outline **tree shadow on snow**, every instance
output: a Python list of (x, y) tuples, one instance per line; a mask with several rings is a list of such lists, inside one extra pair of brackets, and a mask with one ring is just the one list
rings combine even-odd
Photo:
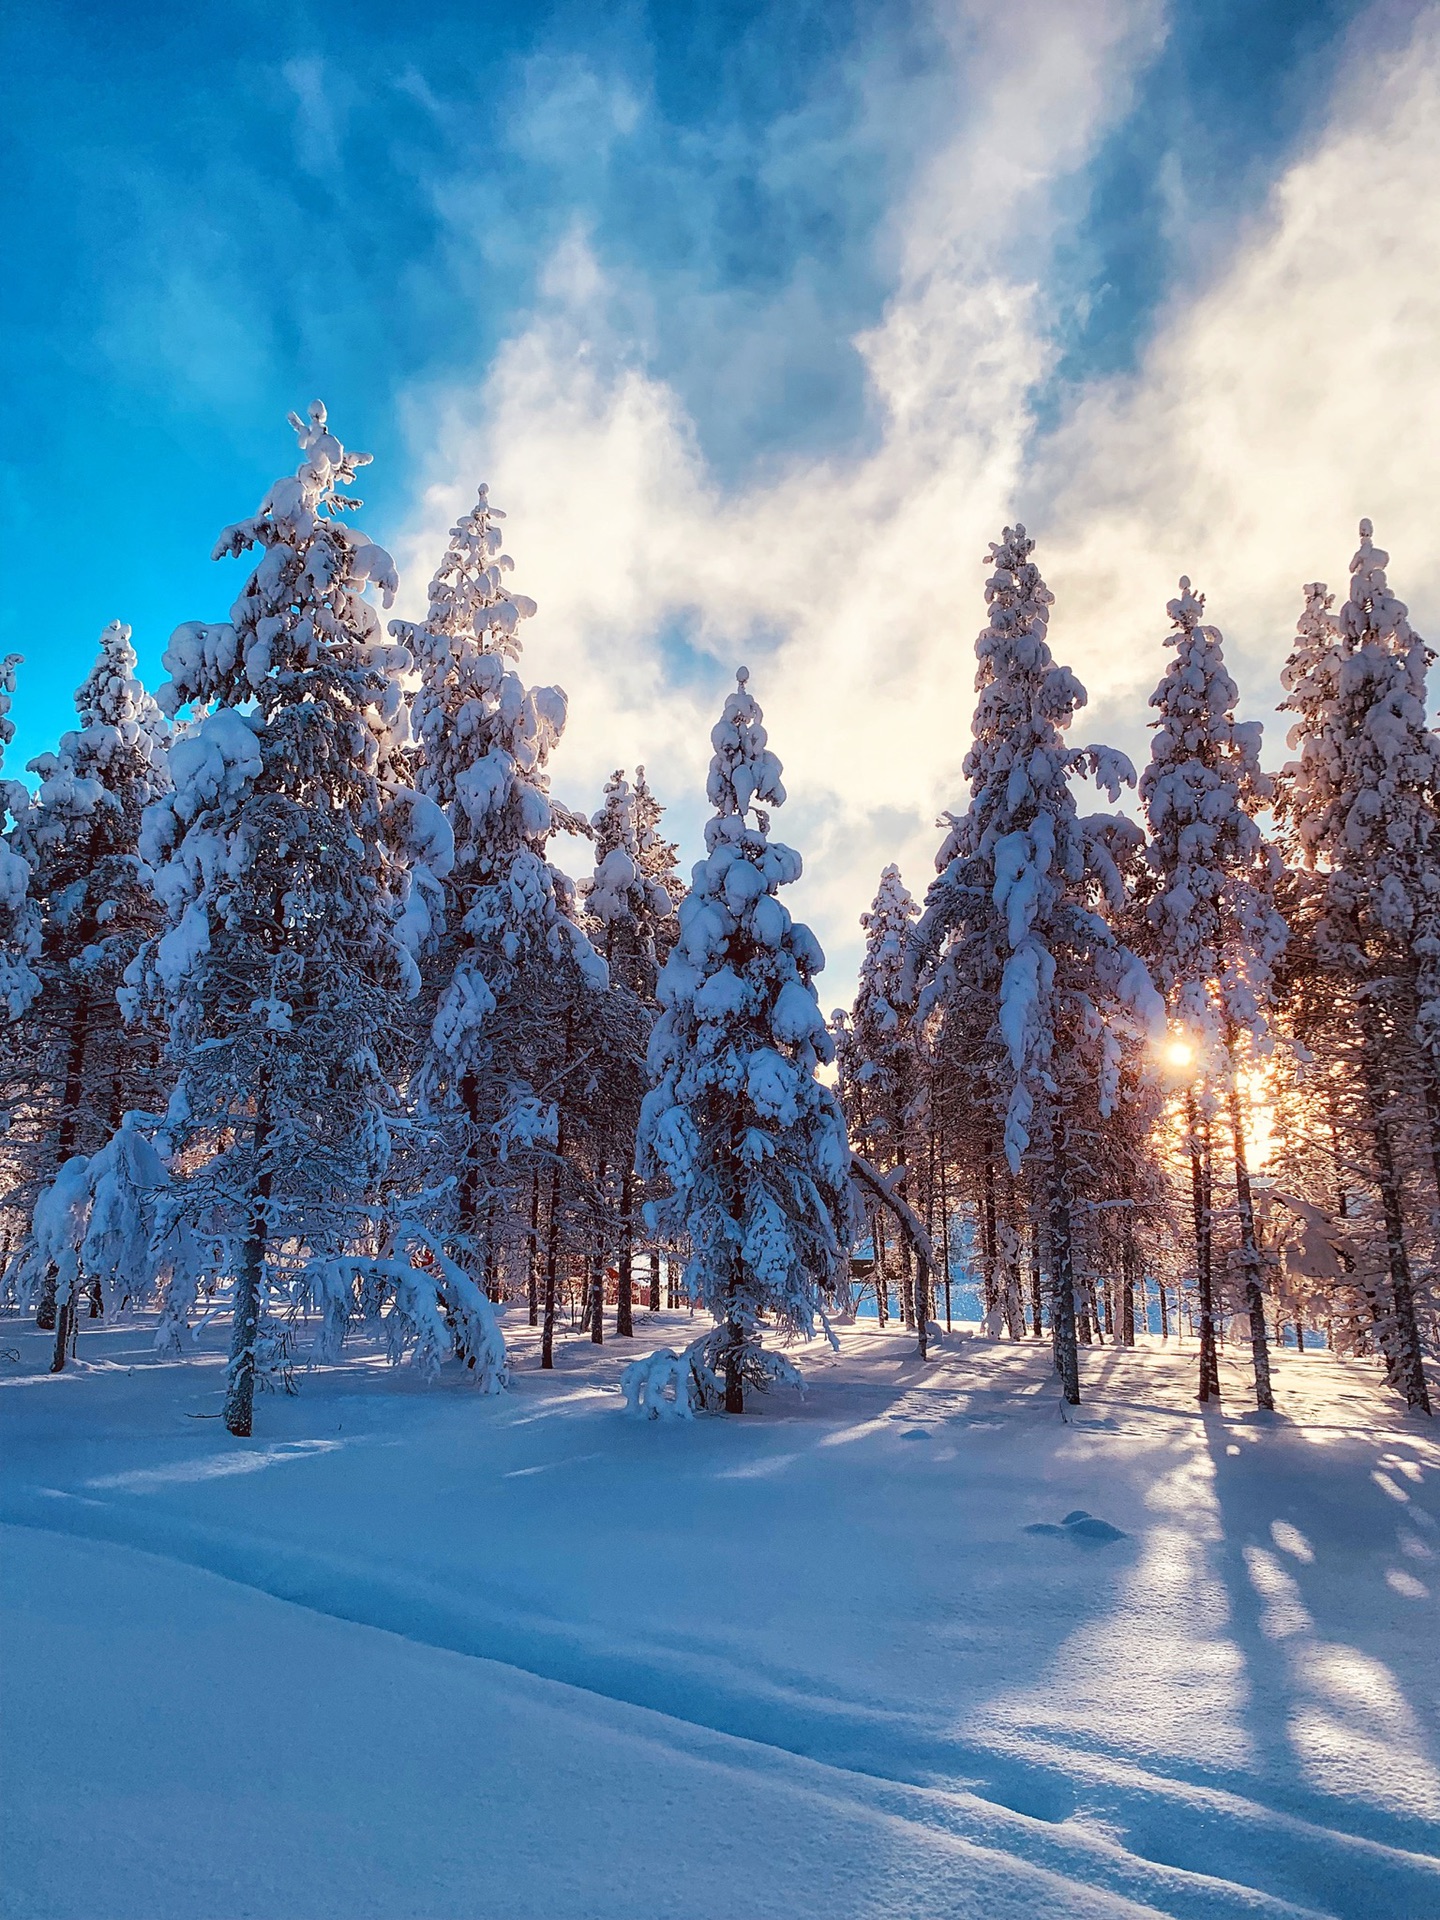
[[(1240, 1713), (1249, 1739), (1257, 1788), (1269, 1805), (1345, 1833), (1430, 1856), (1440, 1850), (1440, 1697), (1436, 1595), (1440, 1590), (1440, 1470), (1422, 1466), (1401, 1434), (1307, 1436), (1300, 1427), (1242, 1416), (1204, 1422), (1222, 1536), (1211, 1552), (1230, 1608), (1230, 1640), (1243, 1661)], [(1345, 1888), (1328, 1868), (1310, 1894), (1329, 1912), (1363, 1914), (1408, 1909), (1385, 1903), (1382, 1871)], [(1315, 1448), (1326, 1456), (1318, 1473)]]

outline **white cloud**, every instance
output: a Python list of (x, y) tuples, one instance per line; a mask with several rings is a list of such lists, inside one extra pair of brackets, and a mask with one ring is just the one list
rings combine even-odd
[(708, 471), (679, 395), (636, 360), (625, 313), (646, 296), (605, 268), (578, 233), (557, 254), (536, 311), (473, 390), (415, 397), (432, 482), (403, 550), (412, 597), (481, 476), (510, 513), (518, 582), (542, 604), (528, 637), (528, 670), (566, 686), (573, 716), (556, 775), (567, 797), (588, 798), (611, 766), (643, 759), (694, 845), (711, 720), (734, 663), (748, 660), (793, 797), (778, 824), (808, 860), (796, 901), (835, 955), (824, 998), (848, 997), (862, 910), (883, 860), (898, 856), (917, 894), (929, 876), (936, 809), (960, 799), (986, 545), (1006, 519), (1026, 518), (1057, 596), (1055, 644), (1089, 682), (1099, 725), (1143, 747), (1143, 700), (1160, 672), (1165, 601), (1180, 570), (1195, 576), (1257, 685), (1277, 671), (1304, 578), (1342, 576), (1359, 513), (1372, 514), (1418, 617), (1435, 604), (1437, 557), (1421, 515), (1434, 509), (1440, 409), (1434, 360), (1440, 229), (1426, 195), (1440, 172), (1440, 56), (1434, 11), (1422, 15), (1408, 50), (1370, 51), (1360, 35), (1338, 100), (1317, 115), (1318, 142), (1277, 184), (1271, 207), (1212, 286), (1181, 290), (1138, 374), (1094, 388), (1059, 432), (1033, 447), (1026, 397), (1051, 362), (1043, 279), (1069, 182), (1122, 107), (1160, 28), (1154, 6), (993, 8), (976, 3), (953, 14), (958, 125), (894, 211), (896, 289), (879, 323), (858, 340), (882, 426), (866, 450), (814, 459), (726, 492)]
[[(1435, 536), (1435, 501), (1440, 488), (1440, 205), (1440, 10), (1421, 13), (1407, 43), (1388, 46), (1357, 30), (1334, 101), (1322, 103), (1316, 142), (1276, 183), (1268, 208), (1212, 286), (1182, 288), (1137, 377), (1095, 385), (1041, 455), (1033, 486), (1067, 653), (1094, 692), (1133, 708), (1158, 679), (1166, 599), (1183, 571), (1205, 590), (1256, 713), (1272, 708), (1305, 581), (1323, 577), (1343, 596), (1359, 518), (1368, 515), (1393, 558), (1391, 577), (1423, 632), (1440, 626), (1440, 545)], [(1270, 758), (1284, 754), (1277, 721)]]

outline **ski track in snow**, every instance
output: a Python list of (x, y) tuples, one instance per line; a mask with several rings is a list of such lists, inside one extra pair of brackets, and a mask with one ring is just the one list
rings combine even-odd
[[(252, 1444), (187, 1416), (217, 1398), (213, 1354), (183, 1370), (148, 1360), (133, 1326), (87, 1337), (129, 1357), (51, 1395), (0, 1393), (8, 1440), (1, 1509), (21, 1615), (47, 1613), (24, 1573), (30, 1542), (149, 1567), (155, 1591), (217, 1577), (264, 1609), (272, 1647), (297, 1606), (335, 1630), (394, 1636), (503, 1692), (524, 1681), (577, 1716), (774, 1791), (823, 1802), (836, 1833), (891, 1822), (930, 1867), (890, 1892), (792, 1887), (776, 1912), (941, 1913), (1017, 1911), (1440, 1916), (1440, 1776), (1436, 1767), (1436, 1441), (1382, 1398), (1371, 1375), (1321, 1358), (1281, 1366), (1295, 1423), (1246, 1422), (1240, 1372), (1227, 1374), (1227, 1412), (1202, 1418), (1186, 1401), (1193, 1354), (1088, 1354), (1086, 1405), (1062, 1422), (1040, 1351), (969, 1341), (922, 1368), (903, 1335), (849, 1334), (839, 1360), (814, 1354), (806, 1403), (777, 1400), (757, 1419), (675, 1431), (623, 1418), (611, 1381), (633, 1349), (568, 1342), (557, 1375), (529, 1372), (523, 1327), (515, 1392), (487, 1403), (451, 1383), (432, 1394), (363, 1360), (305, 1378), (298, 1400), (262, 1399)], [(64, 1905), (72, 1832), (56, 1890), (0, 1894), (5, 1914), (203, 1913), (203, 1905)], [(557, 1881), (547, 1913), (610, 1913), (592, 1886), (567, 1895)], [(530, 1910), (437, 1892), (416, 1914)], [(688, 1882), (685, 1898), (626, 1904), (626, 1913), (710, 1912)], [(11, 1698), (6, 1748), (31, 1731)]]

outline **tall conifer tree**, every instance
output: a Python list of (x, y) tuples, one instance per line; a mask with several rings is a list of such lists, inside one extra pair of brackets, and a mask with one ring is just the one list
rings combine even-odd
[(1286, 929), (1274, 903), (1280, 863), (1255, 818), (1273, 799), (1273, 783), (1260, 767), (1261, 724), (1236, 720), (1237, 687), (1225, 667), (1221, 632), (1203, 623), (1204, 601), (1182, 576), (1177, 597), (1168, 603), (1175, 654), (1149, 704), (1158, 711), (1151, 758), (1139, 784), (1151, 832), (1150, 858), (1159, 882), (1148, 908), (1158, 974), (1200, 1085), (1187, 1098), (1201, 1326), (1200, 1400), (1219, 1394), (1211, 1262), (1212, 1237), (1205, 1158), (1209, 1129), (1197, 1110), (1201, 1099), (1212, 1101), (1230, 1132), (1257, 1404), (1273, 1407), (1261, 1266), (1241, 1107), (1240, 1075), (1246, 1063), (1268, 1051), (1274, 968), (1285, 946)]
[(1360, 1034), (1359, 1064), (1383, 1209), (1393, 1305), (1396, 1382), (1410, 1406), (1431, 1410), (1423, 1369), (1395, 1113), (1408, 1077), (1417, 1072), (1428, 1095), (1433, 1161), (1440, 1170), (1431, 988), (1440, 931), (1440, 741), (1425, 721), (1426, 675), (1432, 656), (1387, 583), (1388, 555), (1374, 545), (1371, 521), (1361, 520), (1348, 599), (1333, 621), (1323, 586), (1310, 587), (1299, 641), (1284, 672), (1285, 709), (1297, 715), (1288, 738), (1300, 757), (1286, 768), (1277, 809), (1297, 857), (1317, 875), (1306, 926), (1317, 963), (1352, 995)]
[[(131, 969), (132, 998), (154, 992), (167, 1010), (176, 1083), (166, 1127), (178, 1172), (167, 1215), (180, 1247), (217, 1236), (226, 1248), (235, 1305), (224, 1419), (233, 1434), (248, 1435), (271, 1288), (299, 1279), (288, 1264), (299, 1257), (314, 1271), (372, 1235), (376, 1189), (389, 1157), (396, 1002), (414, 987), (414, 965), (397, 931), (404, 877), (385, 836), (379, 768), (390, 652), (364, 590), (373, 583), (388, 604), (397, 584), (390, 556), (344, 523), (359, 502), (344, 492), (368, 457), (344, 449), (317, 401), (305, 421), (291, 415), (302, 453), (298, 471), (274, 483), (256, 515), (222, 533), (214, 557), (261, 551), (227, 623), (178, 628), (163, 659), (171, 680), (159, 692), (164, 710), (194, 716), (170, 753), (175, 791), (148, 811), (144, 841), (171, 924)], [(180, 1254), (174, 1287), (192, 1289), (195, 1277)]]
[(1115, 798), (1136, 776), (1126, 757), (1106, 747), (1069, 748), (1062, 737), (1087, 695), (1072, 671), (1054, 662), (1046, 636), (1052, 597), (1031, 558), (1034, 543), (1019, 524), (992, 545), (985, 593), (990, 618), (975, 643), (978, 663), (974, 741), (964, 763), (971, 801), (943, 844), (913, 951), (930, 969), (922, 1004), (938, 1005), (957, 993), (971, 1004), (966, 1024), (992, 1046), (993, 1099), (1012, 1176), (1029, 1164), (1035, 1186), (1045, 1193), (1056, 1361), (1066, 1401), (1079, 1403), (1075, 1279), (1076, 1180), (1088, 1150), (1082, 1134), (1086, 1114), (1108, 1120), (1120, 1098), (1124, 1052), (1143, 1035), (1163, 1031), (1164, 1008), (1141, 961), (1114, 935), (1105, 915), (1125, 908), (1123, 885), (1112, 848), (1117, 823), (1109, 816), (1081, 819), (1070, 785), (1071, 774), (1088, 772)]
[[(39, 979), (32, 964), (39, 947), (39, 922), (28, 896), (30, 875), (27, 864), (12, 848), (10, 835), (0, 836), (0, 1009), (8, 1020), (20, 1017), (39, 990)], [(11, 654), (0, 659), (0, 768), (3, 768), (4, 752), (14, 738), (15, 726), (9, 716), (21, 655)], [(0, 824), (6, 812), (19, 817), (30, 802), (22, 782), (0, 781)]]
[[(138, 678), (130, 628), (116, 621), (101, 634), (95, 666), (74, 695), (80, 726), (29, 764), (39, 787), (17, 822), (13, 843), (31, 870), (30, 892), (40, 917), (43, 940), (35, 964), (43, 986), (15, 1039), (32, 1076), (24, 1130), (30, 1135), (29, 1195), (76, 1153), (93, 1153), (111, 1136), (129, 1107), (153, 1104), (157, 1094), (156, 1049), (152, 1037), (124, 1029), (116, 997), (126, 968), (163, 920), (139, 848), (142, 811), (169, 788), (166, 721)], [(56, 1329), (55, 1369), (61, 1369), (75, 1317), (73, 1287), (56, 1309), (56, 1267), (47, 1261), (40, 1277), (38, 1324)]]

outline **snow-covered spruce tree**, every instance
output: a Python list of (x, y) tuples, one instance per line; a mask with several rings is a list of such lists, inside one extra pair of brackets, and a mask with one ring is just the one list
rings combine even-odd
[(1040, 1217), (1038, 1199), (1005, 1163), (1002, 1142), (1009, 1070), (1008, 1054), (997, 1022), (997, 980), (956, 967), (933, 889), (907, 959), (906, 986), (914, 972), (916, 998), (913, 1030), (918, 1040), (927, 1117), (938, 1162), (942, 1237), (948, 1239), (951, 1202), (965, 1220), (965, 1230), (980, 1265), (980, 1309), (988, 1333), (1006, 1326), (1016, 1335), (1015, 1263), (1007, 1257), (1017, 1234), (1031, 1240), (1033, 1282), (1038, 1283), (1034, 1260)]
[[(256, 1379), (268, 1350), (267, 1309), (272, 1289), (321, 1298), (332, 1336), (351, 1317), (363, 1256), (384, 1251), (375, 1195), (389, 1154), (399, 1003), (416, 985), (414, 965), (397, 932), (404, 887), (383, 828), (376, 715), (388, 702), (378, 618), (361, 595), (373, 583), (388, 602), (397, 584), (389, 555), (343, 523), (358, 502), (342, 492), (368, 457), (343, 448), (317, 401), (304, 422), (292, 415), (302, 454), (297, 473), (275, 482), (256, 515), (221, 534), (215, 557), (261, 551), (227, 624), (179, 627), (162, 661), (171, 677), (158, 696), (165, 711), (193, 716), (170, 750), (174, 791), (147, 811), (142, 839), (170, 925), (129, 970), (131, 1004), (152, 993), (166, 1008), (176, 1082), (164, 1128), (176, 1177), (162, 1204), (162, 1236), (175, 1249), (167, 1323), (183, 1320), (201, 1256), (184, 1249), (220, 1246), (235, 1305), (224, 1419), (232, 1434), (249, 1434)], [(412, 1327), (422, 1362), (433, 1344), (437, 1291), (455, 1316), (483, 1318), (466, 1277), (433, 1266), (422, 1274), (391, 1260), (370, 1279), (395, 1294), (389, 1333)]]
[[(633, 1001), (635, 1024), (647, 1032), (658, 1009), (655, 997), (662, 948), (673, 944), (675, 902), (682, 890), (673, 874), (674, 849), (658, 837), (660, 810), (639, 768), (634, 789), (620, 769), (606, 783), (602, 807), (590, 820), (596, 850), (593, 875), (580, 885), (587, 927), (610, 972), (612, 991)], [(605, 1160), (612, 1180), (618, 1174), (615, 1220), (617, 1244), (617, 1336), (633, 1335), (633, 1274), (636, 1215), (635, 1137), (644, 1082), (635, 1087), (634, 1100), (617, 1097), (634, 1084), (628, 1073), (614, 1089), (612, 1147)], [(592, 1290), (588, 1310), (593, 1339), (600, 1339), (604, 1266), (598, 1257), (592, 1263)]]
[[(39, 947), (39, 922), (28, 896), (30, 873), (24, 860), (13, 850), (8, 835), (0, 839), (0, 1009), (8, 1020), (15, 1020), (25, 1011), (39, 990), (39, 979), (32, 964)], [(21, 655), (13, 654), (0, 658), (0, 767), (16, 729), (9, 715)], [(0, 824), (7, 812), (19, 817), (30, 803), (28, 793), (20, 782), (0, 781)]]
[[(634, 807), (637, 829), (639, 867), (644, 879), (663, 890), (671, 904), (671, 913), (653, 922), (652, 938), (658, 967), (664, 965), (678, 937), (678, 918), (674, 910), (687, 890), (678, 868), (678, 845), (666, 838), (661, 828), (665, 810), (650, 787), (644, 765), (637, 765), (634, 787)], [(657, 1312), (661, 1305), (661, 1249), (653, 1240), (649, 1250), (649, 1307)], [(659, 1009), (652, 993), (646, 1003), (653, 1017)]]
[[(1087, 1273), (1081, 1291), (1080, 1331), (1083, 1342), (1087, 1337), (1134, 1345), (1139, 1283), (1177, 1240), (1171, 1168), (1157, 1147), (1168, 1091), (1156, 1069), (1155, 1049), (1132, 1030), (1124, 1050), (1119, 1091), (1103, 1121), (1096, 1106), (1089, 1118), (1088, 1137), (1096, 1144), (1077, 1188)], [(1115, 816), (1104, 840), (1115, 865), (1123, 905), (1107, 902), (1105, 916), (1117, 940), (1144, 959), (1153, 945), (1147, 911), (1158, 885), (1141, 828), (1126, 817)]]
[(624, 985), (644, 1001), (653, 1004), (662, 943), (666, 941), (677, 900), (683, 892), (673, 878), (674, 849), (658, 838), (660, 809), (644, 780), (644, 768), (639, 768), (634, 789), (618, 768), (606, 783), (602, 805), (590, 821), (596, 854), (593, 875), (579, 887), (586, 915), (593, 926), (593, 943), (605, 958), (613, 982)]
[(849, 1116), (853, 1136), (864, 1141), (870, 1158), (880, 1164), (897, 1165), (904, 1162), (906, 1117), (917, 1079), (914, 1035), (906, 995), (906, 964), (917, 908), (894, 863), (885, 866), (871, 908), (860, 916), (866, 942), (849, 1027), (850, 1082), (854, 1095), (854, 1112)]
[(1192, 1049), (1194, 1076), (1186, 1092), (1201, 1331), (1199, 1399), (1219, 1395), (1211, 1268), (1212, 1230), (1199, 1108), (1203, 1102), (1219, 1106), (1229, 1130), (1236, 1186), (1241, 1255), (1258, 1406), (1273, 1408), (1261, 1265), (1242, 1114), (1240, 1078), (1243, 1066), (1269, 1051), (1274, 968), (1286, 944), (1286, 928), (1274, 904), (1281, 863), (1255, 818), (1273, 799), (1273, 782), (1260, 768), (1261, 723), (1236, 720), (1237, 688), (1225, 665), (1221, 632), (1203, 623), (1204, 601), (1182, 576), (1177, 597), (1168, 603), (1175, 654), (1149, 704), (1158, 711), (1150, 761), (1139, 783), (1151, 835), (1149, 855), (1159, 883), (1148, 904), (1155, 968), (1183, 1045)]
[[(27, 1050), (12, 1026), (31, 1004), (40, 987), (34, 964), (40, 941), (38, 917), (29, 896), (29, 868), (12, 849), (6, 827), (8, 816), (22, 814), (30, 800), (24, 784), (0, 779), (0, 1276), (7, 1298), (15, 1297), (11, 1252), (27, 1230), (29, 1212), (24, 1176), (26, 1156), (16, 1151), (20, 1136), (19, 1117), (32, 1080)], [(0, 657), (0, 771), (15, 729), (9, 714), (20, 655)]]
[(1034, 543), (1018, 524), (991, 547), (992, 572), (985, 587), (990, 619), (976, 641), (978, 664), (974, 740), (963, 766), (970, 783), (970, 806), (951, 824), (913, 946), (912, 965), (926, 968), (921, 1013), (959, 994), (968, 1005), (964, 1025), (988, 1051), (1005, 1158), (1013, 1176), (1028, 1166), (1032, 1183), (1044, 1195), (1056, 1360), (1066, 1401), (1079, 1403), (1074, 1257), (1076, 1179), (1099, 1179), (1098, 1146), (1086, 1117), (1109, 1121), (1121, 1096), (1125, 1053), (1164, 1031), (1164, 1006), (1139, 958), (1116, 937), (1104, 914), (1126, 905), (1114, 847), (1135, 830), (1113, 816), (1080, 817), (1070, 775), (1087, 771), (1114, 797), (1136, 777), (1126, 756), (1106, 747), (1067, 747), (1062, 734), (1087, 696), (1073, 673), (1054, 662), (1046, 637), (1052, 596), (1031, 559)]
[(597, 987), (605, 983), (605, 972), (572, 914), (572, 888), (565, 876), (545, 859), (549, 840), (557, 825), (586, 833), (588, 826), (551, 799), (546, 763), (563, 732), (568, 702), (558, 687), (525, 688), (514, 666), (520, 655), (519, 623), (535, 613), (535, 602), (505, 589), (502, 581), (514, 564), (500, 549), (499, 512), (482, 486), (476, 507), (452, 529), (450, 544), (430, 588), (430, 605), (424, 622), (391, 622), (391, 631), (410, 652), (420, 679), (412, 707), (416, 787), (445, 810), (455, 837), (454, 865), (447, 879), (446, 929), (451, 949), (426, 1071), (431, 1086), (457, 1088), (464, 1078), (467, 1040), (481, 1033), (486, 1016), (528, 956), (576, 960)]
[[(908, 984), (907, 960), (917, 909), (896, 865), (885, 866), (871, 908), (860, 916), (866, 942), (856, 996), (837, 1051), (841, 1097), (853, 1141), (880, 1170), (906, 1169), (901, 1184), (914, 1190), (909, 1163), (917, 1149), (915, 1104), (922, 1091), (922, 1075)], [(884, 1223), (881, 1209), (869, 1208), (877, 1310), (885, 1318)], [(912, 1299), (906, 1292), (906, 1318), (926, 1321), (929, 1301)], [(905, 1259), (910, 1248), (901, 1236)]]
[(658, 962), (663, 965), (678, 938), (678, 924), (673, 911), (687, 890), (678, 868), (678, 846), (664, 836), (661, 827), (665, 812), (650, 786), (644, 765), (637, 765), (633, 794), (638, 864), (642, 877), (667, 895), (672, 911), (667, 915), (658, 914), (658, 897), (652, 893), (657, 911), (651, 930)]
[(1282, 677), (1287, 695), (1283, 708), (1296, 716), (1288, 740), (1300, 756), (1285, 768), (1276, 809), (1295, 856), (1318, 875), (1305, 924), (1316, 962), (1353, 1000), (1360, 1039), (1359, 1066), (1372, 1152), (1384, 1210), (1394, 1323), (1394, 1373), (1408, 1404), (1429, 1411), (1407, 1229), (1397, 1117), (1407, 1086), (1417, 1079), (1426, 1093), (1433, 1160), (1440, 1169), (1440, 1107), (1436, 1104), (1434, 1043), (1440, 1027), (1432, 995), (1440, 943), (1440, 741), (1425, 723), (1425, 683), (1431, 652), (1410, 627), (1406, 609), (1387, 586), (1388, 555), (1374, 546), (1371, 522), (1362, 520), (1347, 602), (1332, 622), (1323, 585), (1309, 586), (1299, 639)]
[[(693, 868), (692, 889), (679, 908), (679, 938), (659, 981), (660, 1016), (651, 1039), (650, 1062), (656, 1083), (644, 1101), (640, 1133), (641, 1170), (662, 1176), (671, 1191), (656, 1207), (657, 1223), (691, 1246), (686, 1280), (691, 1298), (713, 1313), (716, 1328), (692, 1348), (692, 1376), (709, 1393), (722, 1386), (726, 1412), (742, 1412), (745, 1390), (797, 1377), (787, 1361), (762, 1349), (762, 1321), (792, 1335), (808, 1335), (848, 1253), (851, 1224), (848, 1144), (839, 1100), (815, 1075), (833, 1051), (813, 982), (824, 956), (809, 929), (794, 921), (776, 895), (802, 872), (799, 854), (769, 838), (769, 807), (785, 801), (780, 769), (743, 667), (714, 730), (707, 793), (714, 810), (705, 832), (706, 856)], [(633, 1396), (641, 1397), (646, 1362), (630, 1372)]]
[[(163, 919), (138, 850), (143, 809), (168, 789), (166, 721), (138, 678), (129, 627), (115, 621), (101, 634), (95, 666), (74, 695), (81, 726), (28, 764), (40, 784), (14, 827), (14, 846), (30, 868), (30, 893), (40, 917), (42, 943), (34, 965), (42, 984), (15, 1037), (30, 1077), (16, 1147), (27, 1164), (16, 1169), (32, 1207), (40, 1189), (75, 1153), (94, 1154), (117, 1129), (127, 1108), (153, 1105), (157, 1092), (157, 1048), (152, 1036), (124, 1028), (116, 997), (127, 967)], [(73, 1288), (57, 1305), (55, 1263), (26, 1257), (39, 1290), (38, 1325), (56, 1330), (54, 1370), (61, 1370), (76, 1318)]]
[[(484, 1247), (487, 1276), (496, 1276), (502, 1244), (519, 1213), (531, 1215), (524, 1237), (532, 1311), (536, 1310), (541, 1177), (550, 1193), (546, 1267), (556, 1265), (555, 1229), (572, 1181), (574, 1136), (563, 1110), (608, 975), (575, 918), (572, 884), (546, 857), (556, 825), (588, 833), (588, 824), (551, 799), (546, 764), (566, 725), (567, 698), (559, 687), (525, 687), (518, 672), (520, 623), (535, 613), (535, 603), (504, 584), (514, 564), (501, 549), (500, 513), (481, 487), (475, 508), (457, 522), (431, 584), (425, 620), (392, 623), (391, 631), (410, 653), (420, 680), (412, 705), (414, 785), (446, 816), (455, 854), (443, 887), (443, 931), (426, 972), (434, 984), (429, 1027), (411, 1092), (436, 1127), (459, 1174), (455, 1227), (464, 1239)], [(544, 1359), (549, 1364), (554, 1316), (551, 1284)]]

